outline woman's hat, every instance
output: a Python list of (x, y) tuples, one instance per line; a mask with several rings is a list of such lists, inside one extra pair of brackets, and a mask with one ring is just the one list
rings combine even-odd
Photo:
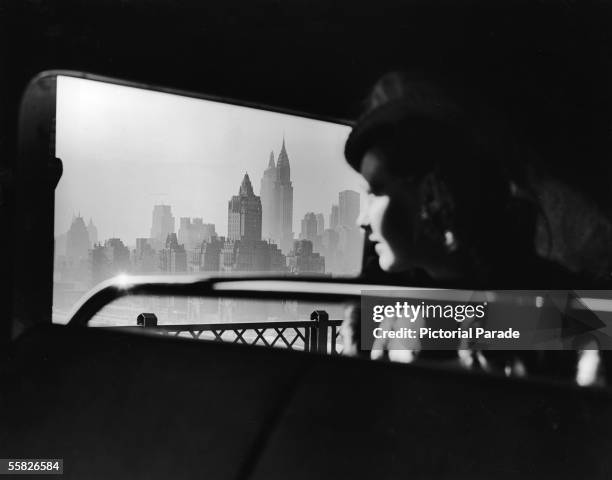
[[(595, 191), (605, 197), (612, 179), (612, 38), (609, 25), (612, 18), (612, 8), (590, 2), (494, 2), (478, 0), (467, 5), (449, 4), (437, 16), (433, 13), (420, 21), (418, 10), (397, 35), (397, 43), (390, 46), (394, 63), (374, 59), (384, 68), (393, 65), (393, 70), (408, 72), (401, 75), (383, 77), (368, 99), (365, 112), (357, 121), (345, 145), (345, 156), (352, 167), (358, 169), (363, 155), (380, 132), (391, 125), (410, 124), (410, 119), (443, 122), (471, 137), (475, 131), (485, 132), (482, 136), (498, 135), (502, 142), (495, 141), (497, 146), (513, 148), (513, 143), (531, 154), (530, 163), (585, 191)], [(387, 91), (384, 99), (377, 91)], [(611, 198), (600, 198), (609, 205)]]
[(421, 80), (412, 82), (404, 73), (392, 72), (382, 77), (373, 89), (366, 112), (360, 117), (350, 134), (345, 145), (345, 156), (348, 162), (354, 169), (359, 170), (361, 161), (365, 153), (373, 144), (380, 135), (402, 125), (437, 124), (441, 127), (464, 131), (467, 136), (466, 126), (470, 124), (469, 115), (452, 100), (440, 89)]

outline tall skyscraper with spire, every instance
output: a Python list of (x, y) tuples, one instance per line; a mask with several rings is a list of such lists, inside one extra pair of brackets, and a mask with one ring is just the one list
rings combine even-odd
[(282, 148), (277, 161), (277, 167), (279, 182), (279, 208), (280, 230), (280, 244), (281, 250), (288, 251), (293, 247), (293, 189), (290, 177), (290, 165), (285, 143), (285, 139), (283, 138)]
[(277, 243), (280, 237), (278, 206), (279, 205), (277, 171), (275, 163), (274, 153), (273, 150), (270, 154), (268, 166), (263, 175), (261, 181), (260, 194), (262, 206), (262, 238), (268, 240), (272, 240)]
[(255, 195), (251, 183), (249, 176), (245, 173), (237, 196), (233, 196), (228, 204), (228, 240), (261, 240), (262, 236), (262, 206), (260, 197)]
[(282, 146), (275, 165), (273, 151), (271, 154), (268, 165), (261, 182), (261, 190), (263, 234), (265, 239), (270, 239), (279, 245), (282, 251), (288, 252), (293, 247), (293, 188), (291, 180), (289, 159), (284, 137)]

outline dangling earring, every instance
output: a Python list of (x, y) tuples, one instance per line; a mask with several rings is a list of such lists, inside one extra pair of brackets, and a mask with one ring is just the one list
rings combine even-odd
[(420, 219), (423, 220), (429, 220), (430, 216), (430, 215), (425, 205), (421, 205), (420, 214)]
[(423, 188), (421, 192), (421, 206), (419, 212), (420, 219), (423, 225), (423, 229), (433, 241), (441, 243), (448, 254), (456, 252), (459, 246), (456, 235), (451, 227), (454, 210), (454, 203), (451, 195), (443, 182), (438, 179), (434, 173), (423, 180)]
[(448, 253), (452, 253), (456, 251), (458, 247), (458, 244), (455, 236), (453, 232), (449, 229), (447, 229), (444, 233), (444, 246), (446, 249)]

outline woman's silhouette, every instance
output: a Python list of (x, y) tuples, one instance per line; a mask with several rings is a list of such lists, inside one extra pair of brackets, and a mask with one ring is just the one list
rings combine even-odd
[[(468, 95), (424, 75), (394, 72), (385, 75), (375, 85), (362, 115), (346, 141), (345, 155), (350, 165), (360, 173), (368, 184), (368, 200), (359, 220), (375, 253), (375, 258), (366, 258), (364, 275), (376, 278), (375, 260), (381, 272), (403, 278), (412, 285), (482, 289), (561, 289), (592, 288), (607, 285), (612, 266), (610, 254), (602, 245), (612, 240), (612, 224), (584, 193), (570, 186), (567, 181), (554, 173), (529, 142), (511, 126), (502, 109), (495, 108), (477, 95)], [(573, 376), (577, 364), (575, 352), (542, 353), (538, 352), (479, 355), (478, 365), (497, 366), (507, 373), (549, 373), (553, 370), (563, 376)], [(567, 228), (568, 222), (582, 224), (582, 234)], [(600, 253), (598, 261), (592, 261), (591, 245)], [(606, 240), (595, 238), (594, 231), (604, 232)], [(473, 357), (464, 362), (474, 366)], [(378, 344), (378, 350), (389, 346)]]

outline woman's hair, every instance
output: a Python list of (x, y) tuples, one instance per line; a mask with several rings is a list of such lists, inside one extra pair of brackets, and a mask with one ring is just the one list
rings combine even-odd
[[(417, 178), (422, 185), (420, 199), (424, 213), (422, 225), (414, 225), (434, 241), (449, 232), (457, 239), (457, 250), (468, 256), (474, 268), (484, 275), (499, 264), (510, 260), (511, 255), (534, 256), (536, 251), (534, 242), (539, 208), (534, 196), (528, 192), (525, 173), (508, 159), (515, 148), (507, 132), (493, 132), (490, 125), (483, 126), (479, 120), (484, 109), (467, 108), (433, 84), (412, 81), (404, 74), (393, 73), (384, 76), (375, 86), (366, 104), (366, 110), (348, 140), (346, 150), (347, 159), (357, 170), (366, 150), (373, 149), (380, 151), (386, 162), (386, 169), (399, 178)], [(492, 114), (488, 116), (489, 124), (502, 125)]]
[(394, 72), (383, 76), (376, 84), (366, 101), (365, 110), (350, 135), (345, 148), (346, 159), (357, 171), (365, 153), (372, 148), (380, 151), (390, 172), (397, 176), (423, 179), (422, 206), (440, 210), (438, 225), (426, 225), (432, 222), (431, 215), (421, 227), (433, 236), (440, 235), (447, 229), (457, 236), (459, 248), (472, 259), (475, 268), (485, 275), (487, 271), (530, 257), (537, 257), (552, 261), (573, 272), (596, 278), (608, 276), (612, 268), (612, 223), (583, 190), (573, 188), (564, 181), (556, 178), (550, 168), (550, 159), (543, 159), (505, 120), (502, 113), (474, 96), (446, 88), (419, 75), (410, 75)]

